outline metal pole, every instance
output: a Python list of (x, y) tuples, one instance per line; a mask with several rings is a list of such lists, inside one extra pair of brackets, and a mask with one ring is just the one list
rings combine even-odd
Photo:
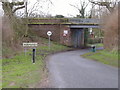
[(50, 49), (50, 35), (49, 37), (49, 51)]
[(25, 48), (24, 47), (24, 53), (26, 57), (26, 55), (27, 49)]

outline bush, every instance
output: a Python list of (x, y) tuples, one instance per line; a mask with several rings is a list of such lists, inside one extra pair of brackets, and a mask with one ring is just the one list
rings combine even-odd
[(118, 23), (119, 18), (118, 20), (118, 10), (115, 10), (115, 11), (111, 13), (107, 16), (104, 18), (103, 17), (103, 21), (102, 25), (103, 29), (102, 29), (104, 32), (104, 45), (105, 49), (112, 50), (110, 51), (114, 50), (118, 50), (118, 44), (119, 46), (118, 41), (118, 34), (119, 36), (118, 31), (119, 29), (118, 28), (119, 24)]
[(101, 43), (101, 39), (99, 38), (91, 39), (90, 37), (88, 40), (88, 44), (90, 44)]

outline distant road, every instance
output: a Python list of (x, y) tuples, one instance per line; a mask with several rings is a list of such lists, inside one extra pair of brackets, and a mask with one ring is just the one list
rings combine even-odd
[(87, 50), (78, 50), (76, 51), (72, 51), (66, 52), (55, 54), (51, 56), (50, 57), (48, 61), (47, 66), (49, 70), (50, 77), (50, 83), (52, 87), (57, 88), (118, 88), (118, 69), (101, 63), (92, 60), (88, 60), (81, 57), (80, 55), (85, 53), (89, 51)]

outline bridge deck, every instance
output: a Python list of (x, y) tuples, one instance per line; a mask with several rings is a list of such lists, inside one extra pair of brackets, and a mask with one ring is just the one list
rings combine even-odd
[(100, 26), (98, 25), (70, 25), (70, 28), (100, 28)]
[(29, 24), (34, 24), (32, 25), (36, 24), (35, 25), (39, 24), (44, 25), (54, 25), (58, 24), (67, 25), (99, 25), (99, 19), (87, 19), (77, 18), (73, 18), (61, 19), (57, 19), (55, 18), (51, 19), (45, 18), (47, 19), (43, 18), (45, 19), (31, 19), (34, 20), (28, 23)]

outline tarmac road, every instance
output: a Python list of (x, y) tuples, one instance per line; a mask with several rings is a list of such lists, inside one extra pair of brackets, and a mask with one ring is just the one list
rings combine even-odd
[(48, 61), (47, 66), (50, 75), (49, 75), (51, 87), (56, 88), (118, 88), (118, 69), (114, 67), (109, 66), (95, 61), (86, 59), (79, 56), (89, 51), (87, 50), (75, 50), (77, 51), (72, 51), (66, 52), (55, 54), (50, 56)]

